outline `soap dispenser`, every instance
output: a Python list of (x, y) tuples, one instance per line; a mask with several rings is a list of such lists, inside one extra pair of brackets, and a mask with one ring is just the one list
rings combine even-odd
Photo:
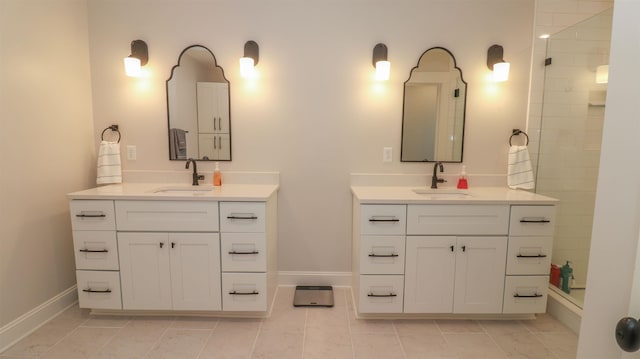
[(466, 175), (466, 166), (463, 165), (461, 171), (460, 176), (458, 180), (457, 187), (459, 189), (468, 189), (468, 183)]
[(215, 168), (213, 174), (213, 185), (216, 186), (221, 186), (222, 184), (222, 177), (221, 172), (219, 168), (219, 164), (217, 161), (215, 164)]
[(570, 266), (570, 262), (566, 260), (566, 264), (564, 265), (560, 268), (561, 276), (561, 290), (568, 294), (570, 293), (571, 285), (570, 287), (571, 280), (573, 276), (573, 270)]

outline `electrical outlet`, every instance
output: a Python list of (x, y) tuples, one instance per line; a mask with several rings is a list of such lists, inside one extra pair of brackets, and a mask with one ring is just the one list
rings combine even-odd
[(137, 147), (134, 145), (128, 145), (126, 146), (127, 154), (127, 159), (130, 160), (136, 160), (137, 156)]
[(384, 147), (383, 150), (383, 162), (392, 162), (392, 148), (390, 147)]

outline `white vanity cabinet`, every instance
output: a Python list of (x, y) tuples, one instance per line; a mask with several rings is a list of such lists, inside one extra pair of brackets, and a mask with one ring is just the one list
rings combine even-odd
[(105, 196), (95, 189), (70, 194), (70, 202), (75, 250), (80, 307), (96, 310), (226, 312), (253, 312), (260, 316), (266, 313), (274, 296), (277, 282), (277, 186), (248, 187), (250, 201), (242, 201), (242, 186), (230, 186), (225, 190), (207, 192), (204, 199), (201, 191), (197, 195), (161, 196), (143, 186), (132, 186), (132, 194), (125, 193), (117, 186), (118, 193), (105, 195), (110, 199), (95, 199)]
[(405, 278), (405, 313), (501, 313), (503, 296), (509, 219), (509, 205), (408, 205), (407, 226), (407, 256)]
[(542, 313), (546, 311), (546, 306), (553, 239), (555, 223), (555, 207), (547, 205), (534, 206), (530, 205), (511, 206), (510, 231), (504, 299), (504, 313)]
[(424, 199), (405, 187), (353, 187), (353, 292), (358, 313), (370, 317), (379, 314), (402, 314), (408, 316), (420, 314), (447, 314), (455, 316), (476, 315), (530, 314), (546, 311), (548, 278), (555, 220), (554, 199), (522, 191), (494, 188), (472, 192), (471, 200)]
[(118, 246), (120, 258), (123, 310), (193, 310), (214, 311), (221, 310), (220, 288), (221, 284), (219, 261), (219, 244), (218, 233), (128, 232), (119, 232), (118, 237)]
[(110, 200), (83, 200), (70, 202), (70, 211), (73, 235), (79, 305), (84, 308), (115, 309), (122, 309), (122, 304), (120, 290), (119, 264), (117, 247), (114, 202)]

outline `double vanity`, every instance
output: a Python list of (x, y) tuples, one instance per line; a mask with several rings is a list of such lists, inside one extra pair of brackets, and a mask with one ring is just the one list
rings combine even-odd
[[(69, 194), (80, 307), (99, 312), (188, 312), (224, 315), (267, 315), (277, 286), (277, 185), (226, 185), (221, 187), (127, 183), (96, 188)], [(353, 237), (352, 282), (356, 311), (360, 317), (438, 315), (468, 317), (472, 315), (526, 315), (545, 312), (549, 270), (554, 229), (556, 200), (529, 192), (496, 187), (474, 188), (470, 190), (437, 189), (385, 186), (353, 186)]]
[(69, 194), (79, 300), (80, 307), (100, 311), (171, 311), (216, 312), (220, 314), (249, 313), (260, 315), (268, 311), (277, 286), (277, 185), (226, 185), (222, 187), (127, 183), (96, 188)]
[(440, 189), (382, 186), (352, 186), (353, 202), (353, 250), (352, 254), (353, 292), (358, 315), (363, 317), (402, 316), (414, 317), (419, 314), (440, 315), (450, 317), (468, 317), (472, 315), (499, 315), (503, 317), (528, 315), (546, 311), (547, 292), (555, 219), (555, 199), (528, 192), (498, 187), (474, 188), (470, 190)]

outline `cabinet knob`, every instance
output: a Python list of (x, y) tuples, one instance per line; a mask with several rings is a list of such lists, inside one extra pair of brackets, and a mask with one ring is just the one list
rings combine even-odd
[(163, 248), (164, 244), (164, 242), (160, 242), (159, 245), (160, 248)]

